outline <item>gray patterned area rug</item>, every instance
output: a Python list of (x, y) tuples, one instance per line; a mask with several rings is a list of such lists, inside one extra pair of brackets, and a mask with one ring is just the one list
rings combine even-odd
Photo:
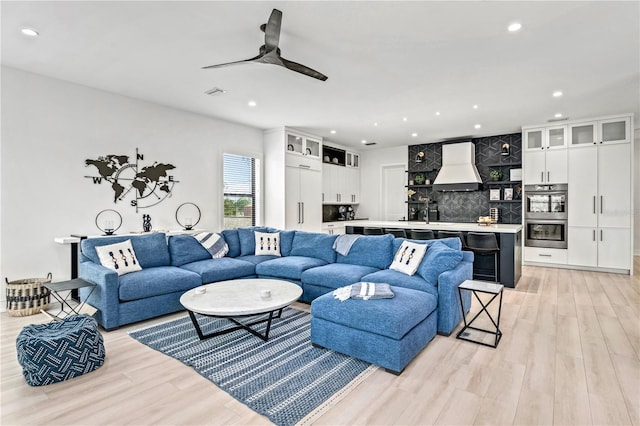
[[(310, 313), (285, 307), (281, 319), (273, 320), (268, 343), (242, 330), (204, 340), (199, 339), (188, 315), (181, 318), (129, 333), (131, 337), (156, 350), (172, 357), (193, 368), (201, 375), (229, 394), (255, 411), (266, 416), (278, 425), (308, 424), (317, 418), (373, 372), (377, 368), (368, 363), (336, 352), (312, 347), (310, 340)], [(198, 316), (203, 333), (222, 329), (233, 325), (229, 320)], [(256, 326), (257, 330), (264, 331)]]

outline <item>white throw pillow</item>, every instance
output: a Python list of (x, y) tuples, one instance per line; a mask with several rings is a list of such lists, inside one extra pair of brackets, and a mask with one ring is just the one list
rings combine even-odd
[(390, 269), (398, 271), (411, 276), (415, 274), (427, 250), (427, 244), (419, 244), (406, 241), (403, 242), (396, 253), (392, 264), (390, 265)]
[(127, 240), (122, 242), (114, 244), (102, 246), (96, 246), (95, 248), (101, 263), (105, 267), (110, 269), (116, 271), (118, 275), (123, 275), (127, 273), (142, 270), (137, 259), (130, 240)]
[(272, 233), (267, 233), (255, 231), (255, 256), (266, 255), (270, 255), (281, 256), (280, 249), (280, 232)]

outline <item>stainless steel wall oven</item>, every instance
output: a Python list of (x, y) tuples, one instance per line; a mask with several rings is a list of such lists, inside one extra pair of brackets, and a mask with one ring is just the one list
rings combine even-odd
[(558, 184), (554, 185), (525, 185), (525, 245), (532, 247), (557, 248), (567, 248), (568, 190), (568, 184)]

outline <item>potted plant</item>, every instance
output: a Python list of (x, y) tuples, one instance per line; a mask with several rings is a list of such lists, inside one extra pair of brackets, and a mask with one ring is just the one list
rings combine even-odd
[(497, 181), (501, 179), (503, 175), (501, 170), (497, 169), (492, 169), (489, 174), (490, 179), (494, 181)]
[(416, 184), (419, 185), (420, 185), (424, 184), (425, 180), (425, 178), (423, 174), (417, 174), (414, 179)]

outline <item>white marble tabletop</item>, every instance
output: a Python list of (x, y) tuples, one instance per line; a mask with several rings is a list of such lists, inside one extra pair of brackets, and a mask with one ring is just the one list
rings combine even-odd
[[(190, 311), (206, 315), (217, 316), (238, 316), (258, 314), (277, 310), (287, 306), (299, 299), (302, 293), (302, 287), (287, 281), (270, 279), (240, 279), (234, 280), (217, 282), (191, 289), (181, 296), (180, 303)], [(271, 292), (269, 296), (264, 295), (265, 291)], [(197, 292), (205, 290), (204, 294)]]

